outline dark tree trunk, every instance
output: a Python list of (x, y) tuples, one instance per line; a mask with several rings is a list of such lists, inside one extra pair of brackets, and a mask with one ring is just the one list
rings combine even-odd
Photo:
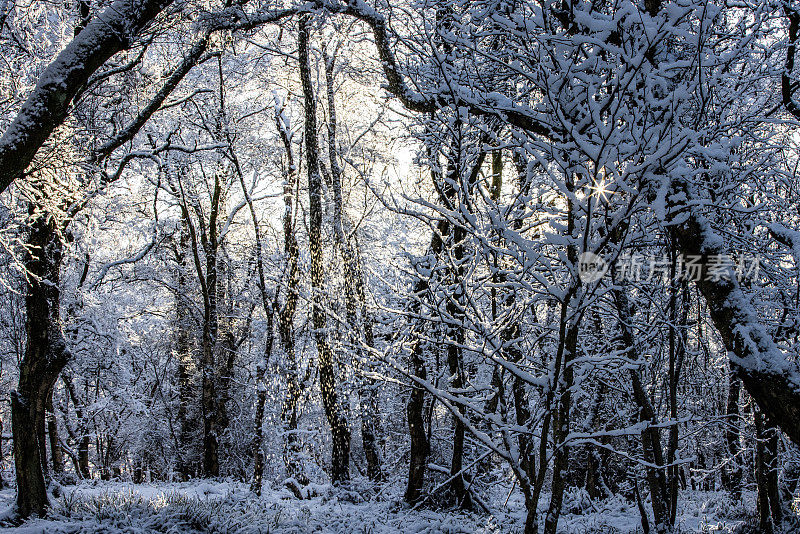
[[(468, 509), (471, 505), (470, 496), (466, 489), (464, 477), (462, 472), (463, 466), (465, 426), (462, 420), (456, 416), (454, 421), (453, 438), (453, 446), (450, 469), (451, 485), (455, 499), (455, 504)], [(458, 338), (448, 346), (448, 366), (452, 378), (451, 383), (452, 389), (456, 391), (463, 389), (464, 383), (461, 361), (461, 351), (457, 346)], [(461, 417), (465, 417), (465, 408), (459, 405), (458, 410)]]
[(48, 414), (48, 432), (50, 445), (53, 474), (56, 475), (63, 473), (63, 452), (60, 444), (60, 440), (57, 427), (57, 421), (54, 414), (52, 412)]
[(763, 445), (762, 456), (765, 488), (769, 511), (771, 516), (773, 525), (777, 527), (781, 525), (783, 518), (783, 508), (779, 486), (778, 467), (778, 435), (777, 428), (762, 416), (758, 419), (761, 427), (759, 438)]
[[(566, 476), (569, 465), (569, 447), (567, 443), (571, 419), (571, 392), (574, 380), (573, 360), (577, 357), (577, 348), (579, 329), (583, 314), (579, 307), (581, 287), (581, 281), (579, 277), (570, 284), (570, 289), (563, 298), (560, 320), (559, 343), (553, 368), (554, 374), (547, 397), (547, 406), (552, 418), (553, 458), (553, 468), (551, 498), (545, 518), (544, 534), (555, 534), (563, 505), (563, 495), (566, 488)], [(567, 235), (574, 235), (576, 230), (575, 213), (572, 198), (567, 198)], [(578, 266), (578, 246), (572, 242), (566, 248), (567, 257), (573, 268)], [(569, 174), (566, 185), (568, 190), (574, 190), (573, 178)], [(543, 442), (547, 433), (543, 426), (542, 437)], [(545, 461), (540, 461), (540, 470), (545, 468)]]
[[(217, 409), (216, 387), (215, 383), (216, 373), (214, 356), (217, 333), (216, 313), (215, 304), (207, 309), (204, 319), (204, 324), (202, 341), (203, 351), (201, 365), (202, 376), (201, 393), (201, 403), (203, 426), (203, 472), (205, 477), (215, 477), (219, 475)], [(209, 299), (215, 301), (216, 297)]]
[(79, 441), (78, 450), (78, 460), (80, 469), (79, 474), (82, 479), (87, 479), (91, 478), (91, 474), (89, 464), (89, 446), (90, 440), (88, 435), (84, 434)]
[(197, 463), (196, 452), (196, 425), (191, 416), (189, 408), (197, 397), (193, 387), (193, 375), (196, 364), (192, 350), (191, 335), (192, 324), (188, 298), (190, 293), (187, 272), (187, 255), (190, 246), (188, 225), (185, 217), (181, 217), (179, 239), (175, 246), (176, 278), (175, 306), (174, 351), (177, 362), (177, 378), (178, 396), (177, 419), (178, 434), (176, 447), (178, 459), (177, 471), (182, 480), (187, 480), (194, 474)]
[(648, 516), (642, 500), (638, 485), (638, 480), (634, 477), (632, 481), (635, 497), (640, 516), (640, 522), (642, 526), (642, 530), (644, 534), (650, 534), (650, 525)]
[(679, 466), (675, 465), (679, 442), (678, 411), (678, 387), (686, 352), (686, 326), (688, 322), (689, 296), (688, 285), (687, 281), (679, 281), (676, 269), (677, 253), (674, 246), (675, 242), (674, 235), (670, 231), (671, 252), (672, 256), (671, 267), (671, 278), (669, 308), (670, 319), (669, 334), (669, 363), (668, 368), (669, 404), (671, 423), (669, 430), (669, 440), (666, 460), (667, 464), (668, 491), (669, 529), (674, 527), (676, 520), (679, 485)]
[[(559, 398), (556, 408), (556, 413), (553, 419), (553, 445), (555, 449), (553, 461), (553, 473), (551, 495), (551, 499), (545, 519), (544, 534), (555, 534), (563, 502), (563, 497), (566, 486), (566, 477), (569, 459), (569, 448), (566, 442), (570, 427), (571, 389), (573, 382), (573, 367), (571, 363), (576, 356), (579, 318), (569, 319), (569, 324), (566, 329), (563, 353), (564, 366), (561, 373), (562, 379), (555, 385)], [(568, 306), (569, 302), (565, 302), (564, 307)]]
[(87, 479), (91, 478), (89, 455), (90, 435), (89, 437), (87, 422), (84, 417), (84, 413), (82, 407), (76, 405), (76, 416), (79, 422), (79, 427), (80, 435), (78, 443), (78, 453), (79, 475), (82, 479)]
[(756, 431), (756, 443), (755, 474), (757, 489), (757, 508), (759, 519), (759, 527), (761, 532), (765, 534), (772, 534), (774, 529), (770, 508), (770, 497), (768, 477), (768, 454), (766, 450), (766, 445), (767, 439), (763, 412), (756, 410), (754, 416)]
[[(463, 302), (464, 298), (462, 280), (465, 251), (464, 241), (466, 237), (466, 230), (460, 226), (456, 226), (452, 235), (453, 241), (449, 245), (453, 253), (453, 260), (455, 264), (450, 269), (452, 278), (451, 283), (455, 288), (453, 295), (448, 296), (446, 307), (448, 315), (452, 319), (453, 324), (448, 325), (449, 335), (449, 344), (447, 348), (447, 359), (451, 380), (450, 385), (456, 396), (461, 395), (460, 391), (464, 388), (465, 381), (462, 349), (465, 339), (463, 322), (464, 318)], [(457, 408), (460, 417), (454, 417), (453, 442), (450, 471), (451, 480), (451, 487), (456, 505), (465, 508), (471, 508), (471, 498), (465, 486), (465, 478), (462, 472), (463, 467), (465, 426), (462, 418), (467, 416), (464, 405), (459, 404)], [(455, 176), (450, 176), (451, 180), (458, 178)]]
[(134, 484), (142, 484), (144, 481), (144, 472), (141, 463), (137, 462), (134, 467), (133, 471), (133, 475), (132, 477)]
[[(646, 392), (638, 369), (630, 369), (629, 373), (632, 381), (634, 399), (639, 409), (639, 420), (650, 424), (642, 430), (642, 445), (644, 458), (651, 465), (646, 467), (647, 481), (650, 492), (656, 530), (660, 533), (669, 523), (669, 498), (666, 478), (663, 470), (653, 466), (664, 466), (664, 458), (660, 430), (655, 426), (658, 422), (655, 411)], [(638, 361), (638, 354), (635, 347), (633, 334), (630, 328), (630, 308), (623, 289), (614, 289), (613, 294), (618, 313), (623, 347), (628, 353), (628, 358), (633, 361)]]
[[(194, 265), (200, 283), (203, 302), (203, 318), (201, 344), (202, 350), (200, 363), (201, 385), (201, 397), (200, 402), (202, 426), (202, 459), (203, 475), (207, 477), (215, 477), (219, 475), (219, 417), (217, 393), (217, 369), (216, 365), (219, 340), (218, 293), (218, 257), (220, 242), (218, 235), (218, 219), (223, 198), (221, 175), (222, 170), (218, 169), (214, 176), (207, 222), (193, 202), (192, 208), (197, 212), (200, 232), (198, 245), (198, 231), (191, 219), (189, 203), (183, 190), (175, 193), (180, 194), (182, 215), (188, 229)], [(205, 256), (205, 268), (201, 263), (200, 246)]]
[[(406, 490), (404, 498), (407, 503), (416, 504), (421, 499), (428, 456), (430, 452), (430, 444), (425, 426), (425, 388), (412, 380), (410, 395), (406, 407), (406, 414), (409, 427), (410, 445), (409, 471)], [(421, 301), (425, 299), (430, 286), (429, 277), (437, 255), (441, 254), (443, 247), (442, 237), (450, 233), (450, 224), (445, 218), (437, 223), (436, 231), (432, 235), (427, 257), (424, 265), (420, 264), (418, 278), (414, 286), (409, 307), (411, 317), (420, 315)], [(424, 355), (425, 344), (421, 338), (421, 332), (412, 329), (412, 342), (409, 357), (409, 374), (422, 382), (427, 380), (427, 371)], [(422, 321), (418, 320), (415, 327), (422, 328)]]
[[(538, 532), (538, 502), (539, 492), (535, 489), (537, 476), (534, 444), (530, 434), (521, 431), (517, 435), (517, 444), (519, 451), (519, 465), (512, 466), (524, 497), (526, 510), (525, 533), (530, 534)], [(511, 394), (513, 401), (515, 422), (521, 428), (527, 428), (531, 423), (531, 413), (528, 400), (529, 390), (528, 384), (515, 374), (511, 382)], [(501, 338), (503, 343), (506, 360), (518, 364), (524, 359), (518, 341), (521, 337), (519, 321), (513, 321), (502, 331)], [(489, 400), (488, 412), (493, 413), (499, 404), (502, 414), (502, 420), (509, 420), (501, 368), (497, 366), (493, 370), (492, 383), (496, 393)], [(502, 152), (498, 149), (492, 153), (492, 199), (499, 203), (503, 180), (503, 165)], [(514, 291), (502, 291), (498, 297), (492, 288), (493, 317), (497, 316), (500, 311), (513, 309), (516, 300)], [(529, 191), (526, 165), (522, 157), (514, 155), (518, 186), (523, 198)], [(517, 205), (513, 213), (512, 227), (519, 232), (524, 223), (524, 206)], [(506, 282), (507, 276), (498, 268), (498, 274), (493, 277), (498, 286)], [(536, 323), (535, 310), (530, 310)], [(494, 266), (499, 267), (496, 258)], [(497, 237), (502, 241), (502, 235)]]
[[(450, 375), (450, 387), (459, 397), (467, 379), (463, 361), (462, 347), (465, 341), (464, 279), (467, 250), (467, 229), (457, 221), (443, 237), (443, 245), (451, 254), (441, 254), (441, 259), (445, 267), (447, 285), (452, 288), (452, 294), (446, 295), (445, 307), (448, 319), (446, 323), (447, 339), (447, 362)], [(469, 209), (469, 198), (487, 153), (481, 149), (472, 168), (467, 168), (464, 161), (465, 150), (461, 120), (457, 119), (448, 145), (446, 175), (433, 171), (432, 177), (442, 205), (457, 212), (466, 214)], [(450, 471), (450, 487), (456, 505), (466, 508), (472, 507), (471, 497), (466, 487), (463, 468), (466, 408), (460, 402), (457, 407), (458, 417), (454, 414), (452, 451)], [(458, 185), (463, 183), (462, 172), (467, 179), (466, 187)], [(447, 13), (436, 13), (449, 21)]]
[(77, 440), (77, 458), (72, 460), (76, 462), (76, 468), (78, 476), (82, 479), (86, 479), (90, 478), (89, 462), (89, 439), (86, 422), (81, 402), (71, 376), (65, 373), (62, 377), (63, 382), (70, 399), (75, 409), (77, 424), (76, 436), (72, 436)]
[[(425, 404), (425, 388), (413, 382), (406, 408), (406, 412), (409, 429), (410, 443), (409, 471), (406, 491), (404, 498), (410, 504), (415, 504), (421, 499), (428, 454), (430, 454), (430, 447), (428, 438), (425, 428), (424, 412)], [(409, 371), (411, 375), (422, 381), (427, 380), (427, 371), (422, 351), (423, 343), (420, 339), (415, 339), (412, 346), (409, 364)], [(422, 298), (422, 294), (427, 286), (426, 281), (422, 280), (417, 283), (414, 298)], [(415, 302), (414, 306), (419, 307)]]
[[(257, 495), (261, 495), (263, 480), (263, 474), (265, 466), (265, 459), (262, 447), (263, 443), (263, 421), (266, 399), (266, 388), (261, 385), (262, 389), (257, 392), (256, 414), (255, 416), (253, 444), (253, 457), (254, 465), (253, 478), (251, 482), (251, 490)], [(263, 375), (260, 383), (263, 384)]]
[(27, 345), (23, 359), (20, 363), (20, 376), (17, 390), (11, 393), (12, 427), (17, 483), (17, 511), (23, 518), (35, 514), (42, 515), (49, 504), (45, 479), (47, 461), (43, 437), (47, 401), (59, 374), (68, 361), (69, 357), (61, 327), (59, 312), (59, 274), (62, 255), (62, 244), (52, 217), (41, 215), (34, 220), (29, 235), (30, 254), (25, 263), (29, 274), (26, 286), (26, 323)]
[(237, 352), (236, 341), (233, 333), (226, 328), (220, 335), (220, 341), (218, 344), (218, 355), (221, 362), (217, 375), (218, 377), (217, 400), (217, 411), (218, 431), (220, 436), (224, 436), (230, 424), (229, 404), (231, 399), (230, 387), (232, 383)]
[(726, 407), (726, 419), (725, 440), (730, 464), (725, 466), (722, 472), (722, 482), (725, 489), (731, 492), (735, 500), (740, 499), (742, 487), (742, 478), (741, 459), (739, 455), (740, 448), (739, 415), (739, 402), (741, 382), (732, 371), (729, 375), (728, 391)]

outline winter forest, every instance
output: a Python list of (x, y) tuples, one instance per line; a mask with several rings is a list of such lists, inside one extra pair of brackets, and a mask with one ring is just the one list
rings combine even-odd
[(800, 4), (795, 0), (0, 0), (0, 529), (19, 532), (570, 533), (800, 532), (800, 68)]

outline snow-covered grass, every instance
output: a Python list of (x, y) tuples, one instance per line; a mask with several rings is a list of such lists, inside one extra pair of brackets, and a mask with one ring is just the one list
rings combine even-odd
[[(228, 482), (196, 482), (151, 485), (136, 485), (121, 483), (94, 483), (65, 489), (64, 494), (56, 500), (49, 518), (32, 520), (19, 527), (16, 532), (35, 533), (121, 532), (128, 533), (163, 532), (261, 533), (342, 533), (346, 534), (500, 532), (500, 527), (493, 518), (457, 512), (443, 513), (426, 510), (411, 511), (393, 500), (361, 501), (357, 494), (334, 491), (327, 485), (314, 488), (315, 497), (299, 501), (286, 490), (266, 490), (261, 498), (255, 497), (245, 485)], [(13, 492), (5, 491), (3, 495), (8, 503), (13, 499)]]
[[(23, 533), (143, 533), (147, 532), (278, 533), (382, 534), (409, 533), (508, 533), (521, 531), (525, 513), (518, 495), (512, 494), (504, 506), (506, 494), (496, 502), (496, 511), (493, 515), (423, 509), (412, 510), (400, 503), (400, 488), (391, 488), (380, 497), (362, 498), (364, 491), (343, 492), (326, 486), (315, 486), (314, 497), (299, 502), (287, 490), (266, 488), (262, 497), (256, 497), (242, 484), (230, 482), (201, 482), (135, 485), (127, 483), (87, 483), (64, 489), (47, 518), (30, 520), (13, 531)], [(573, 490), (567, 496), (559, 530), (567, 534), (619, 534), (641, 532), (639, 512), (635, 504), (620, 498), (592, 501), (580, 490)], [(679, 532), (737, 532), (752, 519), (753, 495), (747, 493), (743, 502), (732, 502), (725, 493), (685, 491), (680, 499), (678, 518)], [(13, 502), (13, 490), (5, 490), (0, 493), (0, 500), (9, 505)], [(504, 492), (497, 488), (497, 496)]]

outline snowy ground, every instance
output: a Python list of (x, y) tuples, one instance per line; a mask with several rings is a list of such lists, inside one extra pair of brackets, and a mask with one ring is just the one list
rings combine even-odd
[[(392, 491), (365, 501), (356, 493), (349, 495), (323, 487), (316, 488), (319, 495), (300, 502), (283, 490), (266, 490), (261, 498), (253, 496), (243, 484), (225, 482), (194, 482), (151, 485), (134, 485), (126, 483), (95, 483), (66, 488), (63, 495), (57, 499), (50, 518), (32, 520), (15, 529), (5, 528), (1, 532), (36, 533), (140, 533), (149, 532), (300, 533), (386, 534), (391, 533), (507, 533), (520, 532), (524, 514), (519, 497), (513, 494), (506, 504), (507, 489), (497, 488), (497, 509), (493, 515), (408, 509)], [(578, 492), (572, 492), (566, 500), (559, 530), (565, 533), (591, 533), (604, 534), (641, 532), (639, 514), (635, 504), (613, 499), (598, 503), (589, 501)], [(752, 494), (747, 496), (744, 503), (732, 503), (725, 494), (710, 492), (683, 492), (680, 504), (679, 523), (681, 532), (736, 532), (745, 522), (754, 506)], [(0, 506), (6, 507), (13, 502), (13, 490), (0, 491)]]

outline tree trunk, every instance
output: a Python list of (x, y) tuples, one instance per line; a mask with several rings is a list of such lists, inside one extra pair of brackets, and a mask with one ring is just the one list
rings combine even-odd
[(741, 459), (739, 455), (740, 448), (739, 415), (739, 402), (741, 382), (732, 371), (728, 377), (728, 391), (726, 407), (726, 417), (725, 440), (730, 464), (725, 466), (722, 472), (722, 482), (725, 489), (731, 492), (734, 500), (740, 500), (742, 488), (742, 478)]
[(344, 407), (339, 398), (333, 354), (327, 339), (327, 322), (324, 307), (324, 275), (322, 237), (322, 184), (319, 166), (319, 146), (317, 138), (316, 107), (311, 79), (309, 56), (310, 22), (309, 15), (303, 14), (299, 18), (298, 48), (301, 80), (304, 98), (306, 155), (309, 197), (309, 240), (312, 298), (312, 321), (318, 356), (320, 386), (324, 410), (330, 427), (332, 439), (331, 479), (334, 484), (346, 483), (349, 479), (350, 432)]
[(57, 421), (54, 413), (50, 412), (48, 415), (48, 432), (50, 445), (53, 474), (58, 475), (62, 473), (64, 468), (63, 463), (63, 452), (60, 444), (60, 440), (57, 427)]
[[(465, 385), (463, 362), (463, 356), (461, 348), (465, 341), (463, 322), (463, 306), (464, 290), (461, 280), (463, 276), (464, 242), (466, 235), (466, 229), (457, 225), (452, 235), (454, 240), (450, 245), (453, 252), (453, 260), (455, 264), (450, 269), (452, 278), (449, 282), (455, 287), (454, 294), (448, 296), (446, 307), (448, 315), (453, 320), (453, 324), (448, 325), (449, 335), (449, 343), (447, 349), (447, 358), (451, 381), (450, 386), (457, 397)], [(457, 408), (461, 417), (454, 417), (453, 442), (450, 471), (452, 480), (450, 485), (454, 496), (456, 505), (465, 508), (471, 508), (471, 498), (466, 488), (462, 471), (463, 467), (465, 425), (461, 418), (466, 416), (465, 407), (460, 403)]]
[(134, 467), (132, 477), (134, 484), (142, 484), (144, 481), (144, 472), (141, 463), (137, 462)]
[(224, 436), (230, 424), (229, 405), (231, 398), (230, 390), (233, 377), (237, 351), (235, 338), (233, 333), (229, 330), (232, 326), (230, 321), (226, 321), (226, 326), (220, 334), (220, 340), (217, 345), (218, 349), (218, 356), (221, 361), (217, 373), (218, 380), (217, 395), (217, 410), (218, 432), (220, 437)]
[[(526, 510), (525, 533), (530, 534), (538, 532), (538, 500), (540, 493), (534, 489), (534, 482), (537, 478), (535, 450), (531, 435), (526, 432), (517, 432), (518, 464), (512, 466), (524, 498)], [(531, 413), (528, 400), (529, 390), (527, 383), (516, 375), (512, 378), (511, 387), (514, 409), (514, 419), (519, 428), (527, 428), (531, 423)], [(520, 325), (519, 321), (511, 321), (501, 334), (503, 345), (503, 358), (518, 365), (524, 358), (518, 342), (521, 337)], [(502, 376), (503, 369), (498, 365), (493, 369), (492, 382), (495, 391), (487, 404), (487, 412), (492, 414), (499, 405), (503, 421), (509, 420), (508, 409)], [(503, 164), (502, 153), (499, 149), (492, 152), (492, 177), (491, 198), (495, 203), (499, 203), (503, 185)], [(494, 319), (504, 310), (511, 310), (515, 307), (516, 296), (513, 290), (503, 290), (498, 296), (495, 288), (492, 288), (492, 315)], [(512, 154), (515, 163), (518, 187), (522, 197), (528, 194), (527, 166), (522, 157)], [(524, 206), (518, 204), (512, 213), (511, 227), (518, 232), (524, 224)], [(492, 279), (497, 286), (502, 286), (508, 279), (495, 257), (494, 266), (497, 272)], [(536, 310), (531, 310), (535, 323)], [(503, 236), (498, 234), (498, 239), (502, 244)], [(508, 442), (509, 449), (513, 446)]]
[(26, 326), (27, 342), (25, 354), (20, 364), (20, 376), (17, 390), (11, 392), (12, 427), (17, 483), (17, 511), (20, 516), (27, 517), (34, 513), (42, 516), (49, 504), (44, 474), (47, 462), (43, 439), (47, 401), (59, 374), (70, 358), (61, 329), (59, 310), (59, 274), (62, 255), (62, 246), (53, 218), (46, 215), (40, 215), (34, 220), (29, 235), (30, 255), (26, 260), (28, 275), (26, 287)]
[[(409, 473), (405, 499), (410, 505), (418, 502), (422, 495), (427, 458), (430, 453), (430, 442), (425, 430), (424, 408), (425, 402), (425, 389), (412, 382), (410, 396), (406, 407), (410, 438)], [(451, 235), (452, 225), (448, 219), (442, 218), (437, 223), (436, 231), (432, 235), (427, 257), (417, 265), (418, 275), (411, 298), (410, 316), (419, 316), (422, 300), (426, 297), (437, 259), (443, 254), (446, 239), (450, 247), (454, 247), (454, 239)], [(460, 419), (456, 419), (454, 425), (454, 445), (450, 471), (452, 479), (451, 485), (459, 505), (469, 506), (470, 500), (466, 493), (461, 472), (463, 453), (464, 426)], [(460, 170), (458, 164), (458, 146), (448, 155), (448, 181), (435, 171), (431, 173), (434, 184), (440, 192), (441, 201), (446, 205), (456, 201), (456, 192), (453, 186), (458, 183), (457, 174)], [(459, 328), (450, 327), (451, 342), (448, 348), (448, 364), (453, 380), (451, 387), (458, 390), (463, 382), (458, 341), (464, 332)], [(409, 358), (410, 375), (424, 381), (428, 378), (423, 353), (425, 344), (418, 338), (413, 340)], [(482, 152), (471, 171), (470, 184), (475, 183), (485, 156)], [(461, 247), (453, 254), (464, 256), (463, 241), (466, 237), (464, 228), (458, 231), (456, 248)], [(453, 298), (449, 298), (446, 305), (452, 317), (460, 315), (459, 306)], [(451, 272), (451, 282), (456, 283), (460, 275)], [(463, 406), (459, 406), (459, 412), (463, 415)], [(412, 330), (412, 336), (420, 335)]]
[[(243, 174), (236, 155), (231, 145), (231, 159), (234, 164), (241, 188), (250, 212), (255, 238), (255, 251), (259, 290), (263, 309), (267, 322), (267, 330), (264, 354), (261, 360), (257, 365), (256, 378), (257, 396), (253, 438), (251, 445), (254, 467), (253, 478), (251, 482), (251, 490), (257, 495), (261, 495), (262, 484), (265, 461), (263, 450), (263, 420), (265, 409), (267, 390), (265, 380), (266, 371), (272, 352), (274, 337), (274, 318), (277, 301), (271, 302), (267, 292), (262, 252), (262, 243), (259, 222), (252, 198), (245, 183)], [(289, 146), (289, 154), (291, 159), (291, 146)], [(291, 204), (287, 210), (291, 214)], [(277, 120), (280, 132), (282, 127)], [(220, 80), (223, 74), (220, 69)], [(228, 368), (232, 369), (231, 363)]]
[[(569, 289), (561, 302), (562, 306), (559, 333), (559, 344), (553, 368), (554, 375), (547, 398), (547, 406), (552, 418), (553, 458), (553, 468), (551, 498), (545, 519), (544, 534), (555, 534), (562, 507), (569, 459), (569, 447), (567, 443), (570, 428), (571, 414), (571, 392), (574, 380), (573, 360), (577, 357), (577, 348), (579, 329), (583, 314), (579, 305), (581, 297), (582, 280), (578, 277), (571, 282)], [(575, 211), (572, 198), (567, 198), (567, 235), (575, 235), (576, 230)], [(569, 263), (577, 273), (578, 259), (578, 246), (574, 242), (567, 245), (566, 252)], [(567, 189), (574, 191), (574, 182), (569, 174), (566, 183)], [(546, 430), (543, 426), (542, 440), (546, 440)], [(540, 470), (545, 468), (545, 462), (541, 461)], [(587, 227), (590, 221), (586, 220)]]
[[(428, 454), (430, 454), (430, 444), (425, 426), (425, 388), (412, 381), (406, 412), (409, 429), (410, 445), (409, 471), (406, 490), (404, 498), (407, 503), (415, 504), (421, 499)], [(450, 232), (449, 220), (441, 219), (432, 235), (427, 257), (417, 265), (417, 279), (410, 298), (409, 311), (412, 317), (419, 315), (422, 300), (426, 298), (430, 283), (428, 278), (432, 272), (436, 256), (442, 253), (443, 247), (442, 237)], [(409, 355), (409, 373), (423, 382), (427, 379), (427, 369), (425, 364), (424, 351), (425, 344), (421, 338), (421, 333), (412, 328), (411, 336), (412, 340)], [(416, 329), (422, 327), (422, 321), (418, 320), (415, 325)]]
[(676, 521), (678, 492), (679, 488), (679, 466), (675, 465), (679, 443), (678, 410), (678, 387), (686, 352), (686, 325), (688, 321), (689, 297), (688, 284), (684, 281), (679, 281), (676, 270), (677, 254), (675, 250), (673, 232), (670, 231), (671, 268), (669, 310), (670, 317), (669, 334), (669, 363), (668, 368), (669, 402), (671, 425), (669, 429), (669, 440), (666, 460), (667, 464), (669, 519), (668, 528), (672, 530)]
[(72, 379), (69, 375), (64, 375), (63, 380), (72, 402), (75, 408), (78, 434), (77, 442), (78, 454), (77, 452), (78, 470), (78, 474), (81, 479), (86, 479), (90, 478), (89, 461), (89, 437), (88, 433), (87, 422), (84, 417), (83, 409)]
[(218, 220), (223, 194), (220, 174), (222, 170), (218, 169), (214, 176), (214, 183), (211, 195), (207, 226), (204, 219), (200, 218), (200, 244), (205, 255), (205, 270), (201, 264), (197, 233), (190, 217), (188, 202), (182, 190), (182, 212), (189, 231), (195, 267), (200, 282), (203, 301), (202, 353), (200, 365), (201, 375), (201, 414), (203, 426), (203, 474), (207, 477), (219, 477), (219, 417), (217, 393), (217, 374), (216, 360), (219, 338), (218, 295), (218, 255), (220, 243), (218, 236)]
[(203, 472), (205, 477), (215, 477), (219, 475), (217, 410), (216, 383), (215, 349), (218, 332), (218, 327), (216, 311), (216, 270), (215, 257), (207, 258), (207, 279), (208, 293), (205, 298), (207, 302), (205, 309), (202, 339), (202, 351), (201, 369), (202, 373), (201, 396), (201, 406), (203, 425)]
[[(277, 306), (277, 296), (272, 303), (267, 292), (262, 253), (262, 242), (258, 217), (251, 197), (245, 184), (243, 175), (237, 159), (233, 158), (243, 194), (248, 205), (254, 230), (256, 259), (259, 289), (263, 308), (267, 321), (267, 330), (264, 354), (256, 369), (256, 378), (257, 396), (253, 440), (251, 445), (252, 449), (254, 468), (251, 490), (257, 495), (261, 495), (263, 475), (265, 464), (263, 448), (263, 422), (267, 393), (267, 389), (265, 381), (266, 370), (272, 353), (274, 340), (274, 326), (275, 310)], [(289, 217), (289, 226), (291, 230), (291, 193), (284, 217)], [(280, 123), (278, 113), (276, 115), (279, 131), (283, 131)], [(289, 142), (288, 151), (291, 163), (291, 146)]]
[[(463, 466), (465, 426), (460, 418), (454, 418), (453, 439), (453, 445), (450, 470), (451, 483), (456, 505), (465, 508), (471, 508), (470, 496), (466, 489), (462, 471)], [(456, 340), (452, 340), (448, 348), (448, 365), (451, 376), (451, 388), (456, 392), (462, 390), (464, 386), (461, 352), (456, 343), (459, 343), (461, 336), (457, 336)], [(465, 408), (459, 404), (458, 410), (461, 416), (465, 417)]]
[[(447, 334), (447, 362), (450, 375), (450, 387), (456, 396), (460, 396), (466, 381), (462, 350), (465, 340), (464, 282), (467, 231), (464, 226), (456, 222), (443, 237), (443, 245), (452, 254), (441, 254), (445, 267), (447, 285), (452, 288), (452, 293), (444, 296), (448, 320), (445, 324)], [(459, 213), (466, 213), (469, 208), (469, 196), (487, 154), (481, 149), (473, 168), (467, 170), (464, 160), (463, 133), (461, 119), (456, 119), (448, 148), (446, 175), (436, 172), (431, 174), (442, 205)], [(464, 452), (465, 425), (466, 409), (462, 403), (458, 403), (457, 409), (460, 416), (453, 418), (453, 444), (450, 471), (450, 486), (456, 506), (471, 508), (471, 497), (465, 486), (465, 478), (462, 472)], [(463, 172), (468, 179), (466, 187), (456, 185), (464, 183), (460, 177)], [(437, 16), (447, 16), (437, 12)]]
[[(563, 344), (563, 362), (562, 379), (552, 386), (557, 388), (558, 401), (552, 429), (554, 453), (551, 498), (545, 519), (544, 534), (555, 534), (563, 502), (563, 496), (566, 485), (565, 476), (567, 472), (569, 459), (569, 447), (566, 442), (570, 426), (571, 394), (574, 372), (571, 362), (576, 357), (579, 321), (579, 317), (570, 318), (565, 334), (566, 338)], [(567, 308), (572, 303), (565, 301), (563, 305)]]
[(183, 480), (187, 480), (196, 473), (197, 460), (196, 423), (189, 409), (197, 397), (193, 381), (196, 373), (195, 355), (192, 349), (192, 322), (189, 299), (190, 291), (188, 277), (188, 262), (187, 255), (190, 249), (190, 234), (186, 217), (182, 215), (178, 241), (175, 245), (176, 279), (176, 289), (174, 297), (175, 314), (174, 339), (174, 356), (177, 362), (177, 380), (178, 396), (177, 419), (178, 433), (176, 447), (178, 460), (176, 468), (179, 475)]
[[(409, 429), (410, 444), (409, 459), (409, 471), (404, 500), (410, 504), (415, 504), (421, 499), (428, 454), (430, 454), (430, 446), (425, 427), (424, 411), (425, 405), (425, 391), (423, 387), (414, 382), (411, 386), (411, 390), (406, 407), (406, 412)], [(427, 380), (427, 371), (423, 354), (423, 342), (418, 338), (413, 340), (409, 358), (409, 370), (411, 375), (422, 381)], [(427, 288), (427, 281), (421, 278), (416, 284), (413, 299), (421, 299)], [(412, 309), (419, 309), (419, 302), (412, 302)], [(433, 242), (438, 241), (438, 233), (434, 233)]]
[[(371, 358), (370, 350), (374, 348), (374, 338), (372, 318), (367, 310), (365, 282), (356, 235), (351, 235), (352, 229), (349, 219), (344, 211), (342, 184), (342, 173), (338, 159), (336, 107), (335, 103), (334, 74), (335, 57), (330, 57), (323, 51), (328, 111), (328, 148), (334, 203), (333, 218), (334, 234), (342, 259), (344, 271), (346, 316), (349, 335), (357, 353), (356, 362), (357, 368), (363, 371), (363, 367)], [(380, 428), (377, 385), (374, 379), (361, 375), (358, 388), (361, 417), (361, 429), (362, 445), (367, 462), (367, 474), (372, 481), (379, 481), (383, 479), (381, 456), (379, 448), (379, 432)], [(363, 336), (359, 336), (358, 332), (363, 332)]]
[[(664, 458), (660, 431), (656, 426), (658, 422), (655, 411), (643, 386), (639, 369), (633, 369), (628, 370), (631, 378), (634, 399), (639, 409), (639, 420), (650, 424), (642, 430), (642, 445), (644, 458), (650, 465), (646, 467), (647, 479), (657, 532), (663, 531), (669, 523), (669, 498), (666, 478), (663, 470), (653, 466), (664, 466)], [(636, 347), (633, 333), (629, 325), (631, 324), (630, 307), (623, 287), (619, 286), (617, 281), (612, 278), (615, 288), (612, 292), (619, 319), (619, 325), (621, 332), (621, 341), (629, 360), (636, 361), (640, 359)], [(614, 266), (612, 266), (612, 276), (614, 272)]]
[(39, 441), (35, 431), (38, 408), (34, 400), (25, 397), (21, 397), (17, 391), (12, 391), (11, 397), (13, 445), (13, 452), (15, 459), (17, 491), (17, 511), (21, 517), (28, 517), (33, 514), (43, 516), (49, 504), (43, 468), (39, 454)]
[(278, 318), (278, 328), (280, 341), (286, 357), (286, 392), (282, 410), (282, 419), (285, 435), (284, 460), (287, 471), (289, 486), (297, 496), (301, 496), (296, 485), (304, 486), (309, 483), (300, 458), (302, 448), (298, 433), (299, 405), (301, 386), (295, 344), (294, 318), (299, 297), (298, 288), (300, 282), (299, 275), (299, 247), (295, 235), (293, 210), (298, 182), (289, 127), (281, 117), (282, 110), (276, 110), (276, 125), (283, 143), (287, 159), (286, 178), (284, 185), (284, 209), (283, 222), (285, 266), (285, 280), (286, 298)]
[(757, 506), (760, 532), (767, 534), (772, 534), (774, 527), (770, 511), (770, 506), (767, 457), (765, 427), (763, 414), (760, 410), (756, 410), (754, 416), (756, 431), (756, 462), (755, 474), (757, 489)]
[(765, 473), (766, 493), (768, 500), (770, 513), (773, 525), (780, 526), (783, 519), (783, 511), (780, 491), (779, 488), (778, 465), (778, 445), (779, 443), (777, 430), (768, 420), (764, 420), (761, 439), (763, 439), (763, 460)]
[(78, 447), (78, 458), (80, 469), (80, 475), (82, 479), (87, 479), (91, 478), (91, 474), (89, 464), (89, 449), (90, 439), (88, 433), (81, 436)]

